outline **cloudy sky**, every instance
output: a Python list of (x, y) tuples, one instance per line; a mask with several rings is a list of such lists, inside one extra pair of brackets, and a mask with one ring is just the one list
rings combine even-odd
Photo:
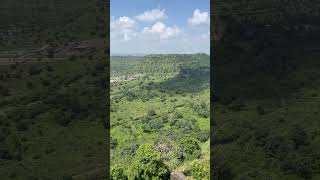
[(111, 54), (135, 54), (139, 53), (146, 54), (156, 54), (161, 53), (165, 54), (174, 53), (209, 53), (210, 49), (210, 4), (210, 0), (111, 0), (110, 7), (111, 5), (111, 20), (110, 24), (111, 34)]

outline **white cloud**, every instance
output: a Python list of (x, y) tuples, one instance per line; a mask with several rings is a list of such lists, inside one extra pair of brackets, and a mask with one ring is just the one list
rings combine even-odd
[(210, 17), (208, 13), (209, 12), (201, 12), (201, 10), (197, 9), (195, 9), (193, 13), (193, 17), (188, 19), (188, 22), (189, 24), (194, 26), (206, 24), (207, 25), (211, 24), (210, 23)]
[(121, 16), (123, 17), (119, 17), (119, 19), (114, 19), (116, 18), (112, 17), (110, 26), (112, 30), (114, 28), (119, 28), (124, 29), (133, 28), (136, 24), (135, 20), (131, 19), (132, 18), (125, 16)]
[(142, 31), (143, 34), (150, 34), (159, 36), (160, 39), (168, 39), (172, 37), (174, 37), (178, 35), (182, 32), (177, 26), (171, 27), (167, 27), (164, 23), (160, 22), (156, 22), (152, 27), (145, 27)]
[(137, 16), (136, 17), (138, 20), (146, 22), (152, 22), (157, 21), (164, 20), (168, 18), (166, 14), (165, 15), (165, 10), (163, 9), (164, 10), (156, 9), (151, 9), (153, 10), (145, 11), (144, 13)]
[(209, 31), (206, 33), (204, 33), (200, 36), (205, 39), (207, 38), (210, 38), (210, 32)]
[(137, 23), (132, 19), (131, 18), (126, 16), (122, 16), (117, 19), (114, 17), (111, 18), (110, 26), (111, 30), (111, 38), (114, 39), (119, 39), (123, 41), (127, 41), (131, 39), (135, 36), (137, 35), (134, 29)]
[[(195, 28), (175, 26), (166, 24), (163, 20), (168, 18), (164, 10), (154, 9), (145, 12), (138, 16), (132, 17), (125, 16), (119, 17), (111, 17), (110, 27), (111, 27), (110, 41), (111, 47), (111, 54), (128, 54), (143, 53), (147, 54), (160, 53), (195, 53), (202, 52), (209, 53), (210, 49), (210, 34), (209, 30), (210, 18), (208, 13), (197, 9), (193, 11), (193, 16), (188, 19), (189, 24), (192, 26), (196, 26), (204, 24), (206, 25)], [(147, 22), (152, 24), (146, 25), (142, 22)]]

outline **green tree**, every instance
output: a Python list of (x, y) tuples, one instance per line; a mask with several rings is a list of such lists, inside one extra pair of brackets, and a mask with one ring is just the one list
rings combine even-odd
[(193, 159), (198, 158), (201, 156), (201, 149), (197, 141), (194, 139), (190, 137), (187, 137), (180, 140), (180, 147), (182, 151), (182, 155), (184, 159), (188, 159), (189, 160)]
[(111, 176), (113, 177), (110, 177), (114, 180), (124, 180), (128, 179), (126, 175), (125, 174), (123, 167), (119, 165), (116, 165), (112, 167), (111, 170)]
[(133, 160), (133, 162), (131, 168), (131, 175), (133, 179), (160, 179), (169, 179), (169, 172), (168, 168), (161, 159), (159, 151), (158, 153), (151, 144), (144, 144), (139, 147)]
[(210, 170), (209, 166), (209, 162), (202, 162), (204, 161), (200, 162), (199, 160), (195, 160), (190, 163), (192, 175), (194, 177), (197, 179), (208, 180), (209, 178), (210, 173), (209, 170)]

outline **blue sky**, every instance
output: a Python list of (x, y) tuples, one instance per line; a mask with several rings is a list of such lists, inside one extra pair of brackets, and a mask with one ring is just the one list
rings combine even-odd
[(111, 0), (110, 4), (111, 18), (110, 26), (111, 30), (111, 54), (134, 54), (138, 53), (149, 54), (156, 54), (160, 53), (164, 54), (171, 53), (198, 53), (200, 52), (209, 53), (210, 49), (210, 37), (209, 33), (210, 25), (210, 0)]

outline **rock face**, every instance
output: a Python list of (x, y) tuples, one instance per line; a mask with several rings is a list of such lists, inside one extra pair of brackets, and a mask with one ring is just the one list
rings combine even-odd
[(186, 176), (179, 172), (175, 171), (171, 173), (170, 176), (170, 180), (186, 180)]

